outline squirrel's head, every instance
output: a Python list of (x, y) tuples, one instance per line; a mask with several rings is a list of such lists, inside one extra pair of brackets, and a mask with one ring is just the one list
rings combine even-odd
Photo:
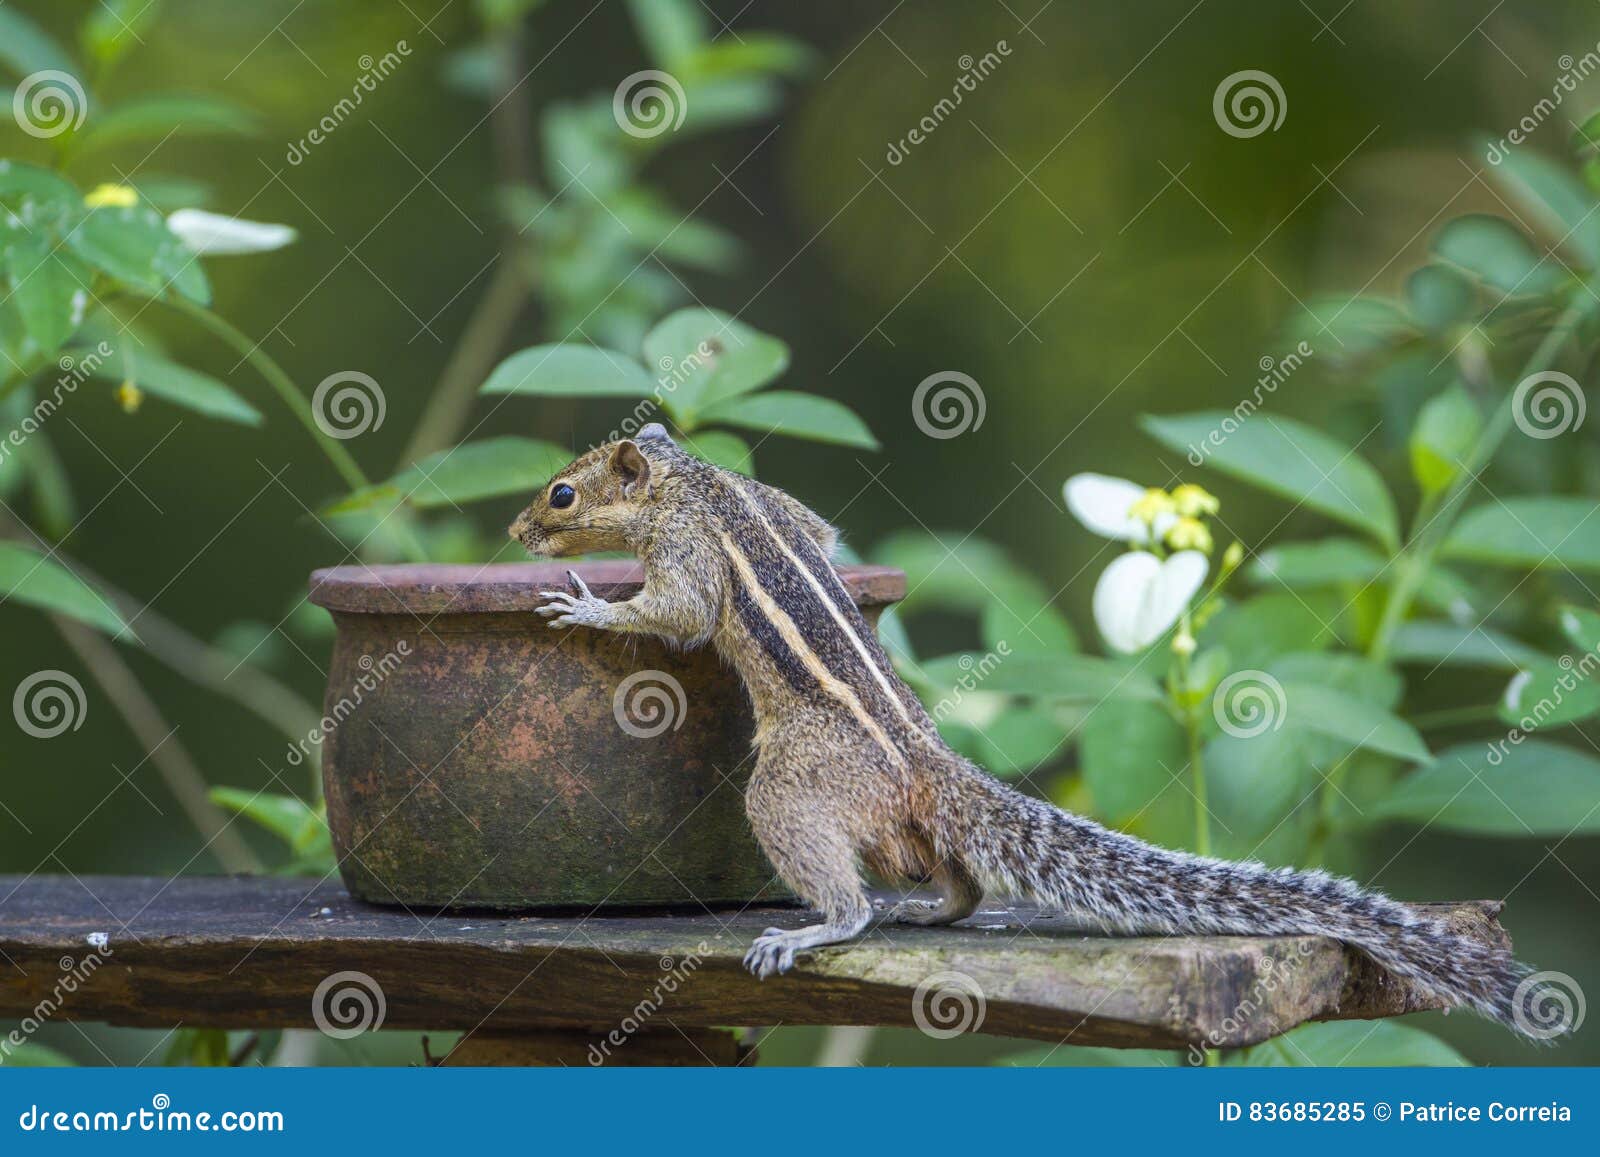
[(605, 551), (629, 551), (668, 470), (660, 456), (651, 457), (653, 450), (674, 444), (661, 424), (653, 423), (643, 427), (635, 437), (603, 444), (558, 471), (508, 529), (508, 534), (536, 556), (559, 557)]

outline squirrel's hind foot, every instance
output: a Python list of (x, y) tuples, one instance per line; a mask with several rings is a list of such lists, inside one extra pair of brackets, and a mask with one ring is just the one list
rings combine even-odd
[(766, 929), (752, 944), (744, 958), (744, 967), (758, 979), (765, 980), (768, 976), (786, 974), (794, 965), (797, 953), (811, 948), (848, 941), (861, 932), (869, 920), (864, 914), (860, 919), (842, 923), (829, 922), (787, 931), (774, 927)]

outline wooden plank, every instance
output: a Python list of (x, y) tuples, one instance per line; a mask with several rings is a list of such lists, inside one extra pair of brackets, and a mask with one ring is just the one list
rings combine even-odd
[[(878, 925), (858, 944), (813, 952), (789, 975), (759, 983), (742, 971), (741, 958), (751, 939), (768, 926), (799, 927), (809, 914), (793, 908), (752, 908), (739, 913), (713, 912), (524, 916), (413, 912), (362, 905), (337, 885), (293, 878), (0, 877), (0, 1018), (26, 1018), (54, 994), (52, 1017), (148, 1026), (313, 1027), (317, 987), (339, 972), (361, 972), (381, 987), (385, 1026), (504, 1033), (541, 1029), (656, 1031), (745, 1024), (920, 1025), (939, 1032), (961, 1025), (984, 1033), (1087, 1045), (1170, 1047), (1253, 1044), (1311, 1019), (1379, 1017), (1430, 1007), (1410, 988), (1335, 941), (1317, 937), (1113, 937), (1085, 932), (1061, 917), (988, 905), (964, 924), (941, 930)], [(1496, 902), (1439, 905), (1465, 934), (1504, 943)], [(62, 979), (98, 960), (88, 979), (63, 996)]]

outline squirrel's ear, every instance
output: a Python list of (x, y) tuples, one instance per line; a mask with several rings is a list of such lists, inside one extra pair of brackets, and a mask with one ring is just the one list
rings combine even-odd
[(649, 423), (639, 430), (635, 438), (640, 441), (659, 441), (673, 445), (673, 441), (666, 429), (661, 423)]
[(611, 471), (622, 480), (624, 495), (631, 497), (641, 490), (648, 490), (651, 476), (651, 465), (633, 440), (623, 440), (617, 444), (612, 453), (609, 464)]

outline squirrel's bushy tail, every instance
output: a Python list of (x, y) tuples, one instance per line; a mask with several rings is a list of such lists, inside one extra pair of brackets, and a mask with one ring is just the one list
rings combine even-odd
[(956, 794), (940, 811), (945, 825), (940, 853), (955, 856), (990, 890), (1033, 899), (1115, 931), (1180, 934), (1317, 934), (1336, 938), (1359, 949), (1386, 969), (1451, 1005), (1471, 1008), (1526, 1036), (1549, 1037), (1528, 1013), (1530, 968), (1515, 961), (1508, 949), (1458, 934), (1443, 920), (1324, 872), (1269, 868), (1257, 862), (1222, 861), (1158, 848), (1011, 790), (973, 767), (945, 785)]

